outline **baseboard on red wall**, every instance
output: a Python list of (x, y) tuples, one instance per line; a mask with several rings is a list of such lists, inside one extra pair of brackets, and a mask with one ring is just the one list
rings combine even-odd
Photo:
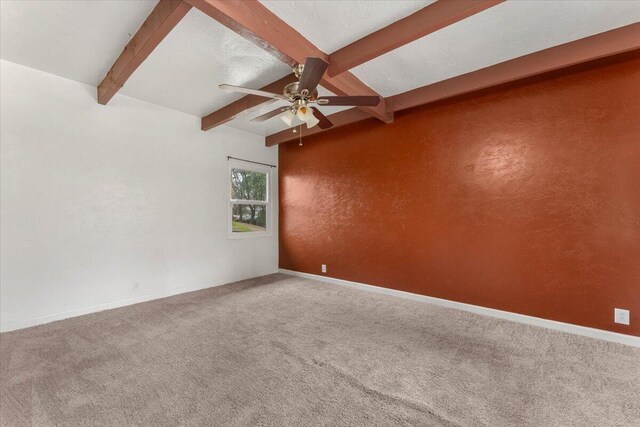
[(566, 323), (530, 316), (494, 309), (422, 295), (350, 281), (312, 274), (283, 269), (279, 269), (280, 273), (306, 278), (328, 283), (352, 287), (359, 289), (433, 304), (497, 318), (573, 334), (631, 346), (640, 347), (640, 338), (628, 335)]

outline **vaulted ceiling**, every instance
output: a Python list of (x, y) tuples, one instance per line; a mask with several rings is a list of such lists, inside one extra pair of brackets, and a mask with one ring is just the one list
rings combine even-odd
[[(508, 0), (494, 2), (483, 10), (471, 14), (352, 68), (354, 78), (384, 97), (390, 97), (550, 48), (640, 22), (640, 0), (568, 1)], [(240, 99), (242, 95), (218, 90), (217, 85), (222, 83), (261, 88), (291, 73), (289, 66), (257, 44), (202, 12), (199, 7), (193, 7), (182, 17), (124, 83), (118, 93), (193, 115), (202, 117)], [(1, 58), (94, 86), (98, 86), (128, 43), (156, 6), (157, 1), (4, 1), (0, 3), (1, 26), (0, 53)], [(366, 36), (434, 4), (434, 0), (316, 1), (303, 0), (289, 1), (262, 0), (261, 4), (290, 26), (315, 47), (329, 55)], [(278, 119), (262, 123), (250, 122), (252, 118), (281, 104), (267, 105), (241, 117), (229, 121), (225, 124), (265, 136), (284, 130), (287, 126)], [(350, 108), (322, 106), (323, 112), (328, 115)], [(330, 94), (327, 89), (321, 88), (321, 93)]]

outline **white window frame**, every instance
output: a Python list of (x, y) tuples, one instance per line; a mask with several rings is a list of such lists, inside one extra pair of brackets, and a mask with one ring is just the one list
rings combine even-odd
[[(228, 163), (228, 170), (227, 175), (229, 192), (227, 197), (228, 203), (227, 228), (228, 228), (228, 239), (243, 239), (250, 238), (271, 237), (273, 234), (273, 226), (272, 222), (273, 218), (272, 185), (272, 172), (270, 167), (234, 159), (230, 159)], [(266, 195), (267, 193), (266, 201), (242, 200), (232, 198), (232, 188), (231, 179), (232, 169), (240, 169), (262, 173), (266, 173)], [(247, 204), (262, 205), (266, 206), (266, 231), (262, 232), (258, 231), (250, 232), (233, 232), (232, 221), (233, 223), (233, 215), (232, 208), (234, 204)]]

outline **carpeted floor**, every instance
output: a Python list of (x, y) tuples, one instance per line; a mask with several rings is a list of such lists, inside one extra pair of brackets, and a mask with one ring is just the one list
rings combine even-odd
[(469, 426), (640, 425), (640, 349), (550, 331), (418, 302), (282, 275), (274, 275), (0, 335), (0, 424), (9, 426), (34, 425), (269, 425), (273, 426), (362, 425), (462, 425)]

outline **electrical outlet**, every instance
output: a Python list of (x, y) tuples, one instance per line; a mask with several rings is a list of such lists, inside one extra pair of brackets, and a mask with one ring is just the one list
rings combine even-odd
[(138, 282), (134, 282), (136, 283), (133, 283), (132, 287), (132, 291), (134, 292), (138, 292), (140, 288), (140, 283)]
[(322, 264), (321, 267), (321, 271), (322, 273), (326, 273), (327, 271), (327, 266), (324, 264)]
[(630, 317), (629, 310), (615, 308), (614, 311), (614, 319), (615, 323), (626, 325), (630, 325)]

